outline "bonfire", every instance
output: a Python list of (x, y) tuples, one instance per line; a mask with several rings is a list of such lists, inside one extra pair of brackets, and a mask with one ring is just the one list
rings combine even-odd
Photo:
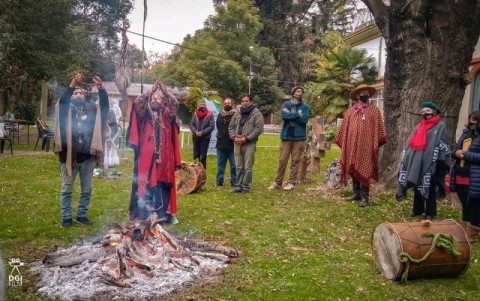
[(146, 300), (176, 292), (191, 284), (199, 277), (205, 278), (214, 275), (228, 264), (231, 260), (240, 257), (237, 250), (214, 243), (190, 239), (181, 239), (166, 231), (160, 224), (157, 215), (153, 213), (150, 217), (138, 224), (125, 227), (114, 223), (106, 235), (99, 239), (57, 250), (49, 254), (40, 262), (33, 263), (29, 271), (33, 274), (38, 276), (38, 292), (51, 298), (58, 298), (64, 300), (95, 299), (104, 299), (121, 300), (125, 299)]

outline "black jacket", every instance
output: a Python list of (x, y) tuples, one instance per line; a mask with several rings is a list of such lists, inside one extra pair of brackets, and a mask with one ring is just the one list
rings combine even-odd
[(217, 131), (217, 139), (216, 148), (219, 150), (233, 150), (234, 148), (234, 143), (232, 139), (231, 139), (229, 135), (228, 128), (234, 114), (223, 117), (222, 117), (220, 113), (217, 117), (216, 123)]

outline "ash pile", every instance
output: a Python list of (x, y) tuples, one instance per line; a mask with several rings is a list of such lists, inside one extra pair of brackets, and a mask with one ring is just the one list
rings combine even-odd
[(217, 274), (220, 269), (224, 268), (233, 260), (241, 256), (237, 250), (214, 243), (190, 239), (181, 239), (168, 232), (162, 227), (154, 214), (138, 225), (125, 228), (118, 224), (112, 224), (111, 228), (103, 238), (79, 245), (57, 250), (47, 255), (42, 261), (32, 263), (28, 272), (37, 276), (37, 292), (48, 297), (64, 300), (110, 299), (115, 300), (149, 300), (177, 292), (191, 285), (198, 279), (206, 279)]

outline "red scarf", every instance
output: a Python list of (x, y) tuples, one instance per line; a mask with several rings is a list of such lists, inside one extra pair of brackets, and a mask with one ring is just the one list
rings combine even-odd
[(206, 107), (204, 112), (203, 110), (203, 112), (198, 109), (195, 112), (195, 114), (198, 120), (201, 120), (207, 116), (210, 111), (209, 111)]
[(423, 119), (420, 124), (417, 130), (411, 139), (409, 143), (410, 148), (413, 150), (418, 151), (422, 151), (426, 149), (426, 135), (427, 131), (436, 125), (440, 120), (440, 117), (441, 116), (437, 115), (428, 120)]

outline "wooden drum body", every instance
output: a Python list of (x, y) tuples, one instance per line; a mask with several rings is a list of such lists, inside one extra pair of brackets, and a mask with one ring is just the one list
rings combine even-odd
[(433, 234), (440, 233), (448, 235), (452, 235), (457, 244), (460, 255), (456, 256), (442, 248), (435, 247), (429, 256), (422, 262), (416, 263), (410, 262), (408, 269), (408, 279), (421, 278), (444, 277), (453, 277), (463, 274), (468, 269), (470, 261), (470, 244), (468, 240), (467, 235), (461, 226), (453, 220), (445, 220), (428, 223), (419, 222), (405, 223), (383, 223), (378, 225), (375, 229), (372, 235), (372, 246), (377, 266), (384, 277), (391, 280), (398, 280), (406, 270), (407, 265), (401, 262), (398, 255), (404, 252), (414, 259), (420, 259), (426, 255), (432, 245), (433, 237), (423, 237), (422, 234), (427, 232)]
[(176, 186), (177, 192), (181, 194), (188, 194), (196, 191), (200, 189), (205, 183), (207, 179), (206, 171), (201, 165), (196, 163), (192, 163), (182, 162), (180, 169), (175, 172)]

